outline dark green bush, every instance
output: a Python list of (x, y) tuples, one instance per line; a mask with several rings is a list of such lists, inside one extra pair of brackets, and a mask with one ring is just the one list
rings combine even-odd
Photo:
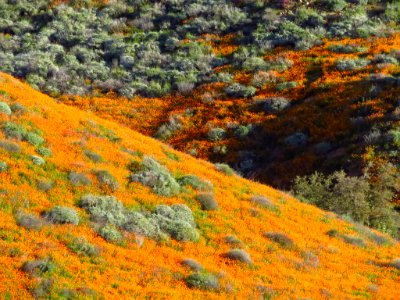
[[(333, 211), (341, 215), (345, 215), (360, 223), (370, 226), (391, 234), (396, 234), (396, 219), (390, 202), (394, 194), (400, 189), (399, 184), (399, 178), (395, 167), (389, 164), (366, 170), (365, 176), (359, 177), (355, 177), (347, 176), (343, 171), (334, 173), (328, 176), (318, 173), (303, 177), (296, 177), (293, 189), (294, 194), (302, 201), (314, 204), (324, 209)], [(373, 177), (379, 179), (372, 181), (368, 179)]]

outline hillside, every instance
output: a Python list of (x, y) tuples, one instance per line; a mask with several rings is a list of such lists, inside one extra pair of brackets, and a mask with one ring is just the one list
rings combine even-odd
[(210, 299), (229, 298), (252, 299), (301, 299), (306, 297), (316, 299), (395, 299), (400, 275), (400, 248), (398, 242), (365, 227), (344, 221), (335, 215), (297, 201), (290, 196), (266, 186), (238, 177), (226, 167), (193, 158), (118, 124), (60, 103), (5, 74), (1, 74), (0, 193), (0, 299), (50, 298), (55, 299), (165, 298)]
[[(244, 177), (265, 183), (279, 189), (294, 191), (298, 198), (398, 237), (400, 232), (400, 160), (400, 106), (398, 96), (400, 89), (400, 2), (396, 0), (315, 0), (305, 1), (283, 0), (167, 0), (163, 1), (143, 0), (0, 0), (0, 70), (27, 82), (32, 87), (59, 100), (154, 137), (178, 150), (208, 161), (227, 164)], [(328, 196), (303, 194), (304, 189), (317, 193), (313, 173), (323, 182)], [(343, 189), (335, 188), (342, 171), (346, 174), (342, 181)], [(357, 197), (350, 188), (357, 186)], [(303, 189), (298, 188), (299, 182), (303, 182)]]

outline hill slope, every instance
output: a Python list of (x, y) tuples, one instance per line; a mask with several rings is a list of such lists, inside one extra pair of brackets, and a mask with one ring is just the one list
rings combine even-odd
[[(260, 298), (368, 299), (395, 299), (400, 273), (398, 262), (392, 260), (400, 256), (400, 248), (397, 242), (361, 226), (343, 221), (334, 215), (302, 203), (283, 193), (266, 186), (218, 171), (216, 166), (171, 149), (154, 140), (115, 123), (59, 103), (5, 74), (0, 74), (0, 116), (1, 120), (0, 147), (0, 262), (0, 294), (3, 299), (56, 298), (142, 298), (146, 295), (151, 298)], [(181, 262), (189, 257), (203, 266), (202, 270), (192, 261)], [(230, 174), (222, 165), (218, 168)]]

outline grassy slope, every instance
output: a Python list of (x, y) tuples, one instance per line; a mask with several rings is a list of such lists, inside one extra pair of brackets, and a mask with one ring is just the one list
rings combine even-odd
[[(283, 299), (308, 297), (321, 300), (331, 294), (334, 299), (353, 298), (395, 299), (400, 275), (400, 271), (383, 265), (400, 256), (400, 249), (397, 243), (387, 246), (377, 246), (366, 235), (355, 230), (354, 225), (338, 219), (333, 215), (297, 201), (289, 196), (269, 187), (234, 176), (229, 177), (217, 172), (212, 164), (175, 151), (154, 140), (115, 123), (59, 103), (5, 74), (0, 74), (0, 87), (9, 97), (0, 96), (2, 101), (20, 103), (29, 109), (27, 113), (9, 117), (0, 113), (1, 120), (34, 126), (41, 131), (53, 153), (44, 166), (34, 166), (29, 159), (29, 154), (35, 154), (34, 147), (24, 142), (18, 142), (22, 148), (21, 154), (11, 154), (0, 149), (0, 160), (9, 164), (9, 171), (0, 174), (0, 263), (0, 298), (30, 299), (29, 289), (37, 285), (39, 280), (21, 271), (21, 266), (25, 261), (52, 256), (57, 266), (53, 272), (54, 284), (51, 295), (56, 299), (60, 290), (68, 288), (82, 294), (88, 287), (108, 299), (150, 296), (160, 298), (255, 298), (261, 295), (263, 290), (273, 290), (276, 296)], [(37, 214), (56, 205), (75, 206), (80, 195), (87, 193), (112, 193), (94, 184), (88, 187), (74, 187), (68, 182), (67, 175), (72, 169), (90, 175), (92, 169), (107, 169), (115, 176), (121, 187), (112, 194), (129, 207), (142, 206), (150, 208), (157, 204), (186, 203), (194, 212), (202, 237), (198, 243), (184, 243), (173, 241), (161, 245), (147, 238), (140, 247), (133, 236), (126, 234), (124, 244), (119, 246), (104, 241), (91, 227), (86, 214), (80, 209), (82, 222), (78, 225), (47, 225), (37, 232), (25, 230), (16, 224), (13, 213), (18, 207)], [(136, 150), (156, 158), (176, 174), (194, 174), (213, 183), (220, 210), (206, 213), (200, 210), (193, 191), (185, 191), (177, 197), (168, 198), (158, 196), (139, 183), (128, 184), (126, 166), (133, 157), (121, 148)], [(196, 259), (209, 271), (221, 277), (222, 289), (218, 292), (206, 292), (188, 289), (182, 278), (190, 273), (179, 261), (188, 257)], [(80, 257), (68, 249), (63, 241), (67, 234), (83, 237), (103, 250), (96, 259)], [(222, 255), (231, 248), (224, 241), (225, 235), (234, 234), (243, 242), (242, 246), (252, 257), (253, 265), (234, 263)], [(296, 247), (291, 250), (282, 248), (262, 236), (265, 231), (283, 232), (294, 240)], [(336, 229), (341, 233), (359, 236), (367, 242), (364, 248), (346, 244), (341, 239), (327, 236), (326, 231)], [(269, 210), (255, 206), (249, 199), (255, 194), (267, 196), (276, 206), (275, 210)], [(35, 186), (40, 177), (56, 181), (54, 188), (47, 192), (41, 192)], [(104, 162), (95, 164), (84, 156), (82, 148), (94, 150), (104, 158)], [(121, 140), (113, 142), (103, 136), (111, 130)], [(319, 264), (304, 259), (308, 251), (317, 256)], [(173, 153), (179, 157), (179, 161), (173, 160), (165, 153)]]

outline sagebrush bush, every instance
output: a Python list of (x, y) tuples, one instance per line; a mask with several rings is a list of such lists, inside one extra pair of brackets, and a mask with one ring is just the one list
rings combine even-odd
[(291, 249), (294, 248), (295, 245), (292, 239), (287, 236), (286, 234), (277, 232), (265, 232), (264, 235), (266, 237), (272, 241), (278, 244), (282, 247), (287, 249)]
[(44, 258), (46, 259), (41, 259), (29, 261), (26, 262), (22, 265), (21, 270), (25, 272), (33, 275), (37, 275), (39, 276), (53, 271), (56, 269), (56, 265), (51, 258)]
[(196, 199), (200, 204), (202, 209), (205, 210), (209, 211), (214, 210), (218, 210), (218, 203), (215, 198), (214, 194), (210, 193), (201, 193), (199, 194), (198, 194)]
[(106, 241), (114, 243), (118, 243), (122, 241), (123, 239), (122, 235), (115, 226), (109, 224), (105, 226), (100, 228), (98, 231), (99, 235), (105, 239)]
[(235, 236), (231, 235), (229, 235), (225, 237), (225, 242), (231, 245), (239, 245), (243, 242)]
[(100, 185), (109, 189), (114, 192), (115, 191), (119, 188), (119, 184), (118, 182), (112, 174), (107, 170), (95, 170), (94, 172)]
[(103, 196), (88, 194), (81, 197), (78, 204), (81, 208), (85, 209), (87, 213), (91, 216), (92, 221), (103, 224), (111, 224), (117, 226), (121, 226), (125, 223), (127, 219), (126, 214), (126, 210), (123, 204), (113, 196)]
[(229, 165), (222, 163), (216, 163), (215, 166), (217, 170), (229, 176), (235, 175), (236, 173)]
[(37, 147), (43, 144), (45, 140), (39, 135), (33, 132), (27, 132), (23, 134), (23, 139), (32, 145), (36, 147)]
[(36, 149), (36, 152), (42, 156), (44, 157), (48, 157), (52, 155), (52, 151), (48, 148), (44, 147), (40, 147)]
[(45, 160), (42, 157), (34, 155), (31, 155), (30, 157), (32, 161), (35, 165), (41, 166), (41, 165), (45, 164)]
[(400, 270), (400, 258), (396, 258), (395, 260), (394, 258), (390, 264), (390, 266), (399, 270)]
[(281, 97), (270, 97), (272, 98), (262, 99), (258, 99), (256, 98), (255, 100), (257, 104), (261, 104), (264, 110), (269, 113), (276, 113), (284, 110), (290, 107), (291, 103), (287, 98)]
[(181, 264), (188, 267), (189, 268), (193, 271), (195, 272), (199, 272), (203, 270), (204, 269), (201, 264), (196, 261), (196, 260), (188, 258), (182, 260)]
[(101, 157), (102, 156), (93, 151), (89, 150), (85, 150), (84, 152), (85, 156), (89, 158), (92, 161), (96, 163), (98, 163), (103, 162), (103, 158)]
[(51, 209), (48, 211), (44, 212), (44, 216), (47, 221), (54, 224), (69, 224), (78, 225), (79, 221), (79, 216), (76, 210), (73, 209), (73, 208), (61, 206), (55, 206), (55, 207)]
[(0, 148), (12, 153), (16, 153), (21, 151), (21, 149), (19, 145), (15, 143), (7, 141), (0, 141)]
[(20, 211), (18, 212), (17, 212), (15, 216), (17, 225), (30, 230), (37, 230), (41, 229), (44, 224), (41, 218), (33, 214)]
[(75, 186), (86, 186), (91, 184), (91, 182), (89, 178), (84, 174), (75, 172), (76, 171), (72, 171), (68, 174), (68, 178), (71, 183)]
[(193, 288), (204, 290), (208, 290), (212, 291), (214, 290), (218, 290), (220, 286), (218, 278), (214, 275), (210, 273), (206, 272), (197, 272), (190, 275), (185, 278), (185, 281), (188, 286), (188, 287)]
[(54, 185), (54, 182), (50, 180), (39, 180), (36, 185), (38, 190), (46, 192), (52, 189)]
[(253, 203), (262, 207), (269, 209), (271, 209), (275, 207), (274, 203), (269, 199), (263, 196), (252, 196), (250, 200)]
[(344, 59), (340, 59), (336, 60), (335, 64), (336, 68), (340, 71), (348, 71), (360, 69), (366, 67), (369, 63), (370, 62), (366, 59), (360, 59), (346, 58), (342, 58)]
[(7, 171), (8, 167), (7, 163), (3, 161), (0, 161), (0, 173), (3, 172)]
[(252, 261), (249, 254), (245, 251), (241, 249), (232, 249), (225, 253), (225, 256), (230, 259), (232, 260), (236, 260), (242, 262), (246, 264), (252, 264)]
[(153, 158), (148, 156), (145, 156), (142, 161), (133, 172), (130, 176), (131, 181), (135, 182), (139, 182), (149, 187), (156, 193), (160, 195), (167, 196), (174, 196), (180, 192), (180, 186), (179, 184), (166, 168)]
[(222, 128), (213, 128), (208, 131), (207, 136), (210, 141), (220, 141), (226, 138), (226, 131)]
[(213, 190), (213, 186), (211, 182), (209, 181), (203, 180), (198, 177), (195, 175), (186, 175), (184, 176), (183, 176), (178, 179), (178, 183), (182, 186), (186, 186), (188, 185), (195, 189), (199, 191), (209, 191)]
[(7, 115), (11, 115), (12, 113), (12, 111), (10, 107), (6, 102), (0, 101), (0, 113), (3, 113)]
[(256, 90), (255, 88), (251, 86), (247, 86), (237, 83), (233, 83), (225, 88), (224, 90), (226, 94), (230, 97), (243, 98), (247, 98), (252, 96), (255, 94)]
[(79, 255), (82, 255), (90, 257), (94, 257), (99, 255), (100, 253), (100, 249), (96, 246), (95, 246), (88, 242), (86, 238), (84, 237), (76, 237), (67, 243), (68, 248), (72, 250), (74, 252)]

